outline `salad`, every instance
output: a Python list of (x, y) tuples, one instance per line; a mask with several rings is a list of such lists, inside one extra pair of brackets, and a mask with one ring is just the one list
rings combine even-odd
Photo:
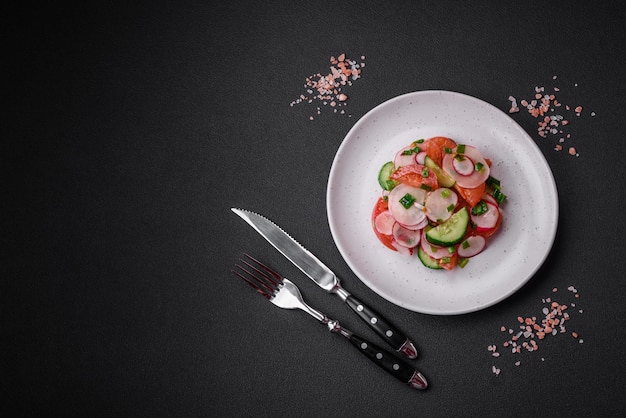
[(501, 226), (503, 215), (501, 207), (507, 196), (501, 190), (500, 181), (491, 175), (491, 161), (483, 156), (477, 148), (466, 144), (458, 144), (450, 138), (439, 136), (433, 138), (417, 140), (399, 150), (392, 161), (383, 164), (378, 175), (378, 180), (383, 192), (376, 202), (371, 217), (373, 230), (380, 241), (389, 249), (409, 255), (417, 254), (422, 263), (428, 268), (452, 270), (457, 266), (464, 267), (470, 259), (483, 251), (489, 239)]

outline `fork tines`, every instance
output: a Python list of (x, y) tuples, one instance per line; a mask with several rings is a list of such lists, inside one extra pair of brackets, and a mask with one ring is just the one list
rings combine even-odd
[(250, 262), (243, 259), (238, 260), (246, 266), (235, 265), (236, 270), (232, 270), (232, 272), (242, 279), (252, 287), (259, 293), (268, 299), (272, 299), (282, 283), (282, 276), (277, 273), (259, 261), (247, 254), (243, 254)]

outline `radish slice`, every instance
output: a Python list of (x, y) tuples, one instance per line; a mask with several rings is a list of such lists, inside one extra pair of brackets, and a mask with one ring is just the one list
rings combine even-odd
[(498, 207), (488, 202), (486, 202), (488, 210), (484, 213), (480, 215), (471, 215), (471, 219), (473, 223), (475, 223), (478, 231), (482, 231), (494, 228), (499, 218), (500, 214)]
[(425, 158), (427, 155), (427, 153), (423, 151), (422, 151), (417, 154), (416, 153), (415, 159), (418, 164), (424, 165), (425, 163)]
[(421, 235), (421, 231), (411, 230), (402, 226), (396, 222), (393, 227), (393, 235), (398, 245), (403, 246), (409, 248), (414, 248), (419, 244)]
[(403, 148), (397, 152), (394, 158), (394, 165), (396, 169), (404, 166), (416, 163), (415, 158), (416, 154), (412, 152), (404, 155), (405, 151), (410, 151), (415, 147), (410, 145)]
[(393, 228), (396, 221), (395, 219), (389, 210), (385, 210), (377, 215), (374, 221), (375, 230), (384, 235), (391, 235), (393, 232)]
[(478, 235), (469, 237), (460, 244), (457, 251), (459, 256), (466, 258), (472, 257), (482, 252), (485, 247), (486, 241), (484, 237)]
[(428, 242), (425, 235), (426, 231), (422, 229), (422, 234), (421, 238), (420, 243), (421, 248), (431, 257), (435, 259), (440, 259), (444, 257), (452, 255), (446, 247), (437, 246), (432, 244)]
[[(391, 213), (397, 222), (409, 227), (422, 223), (426, 215), (423, 210), (423, 206), (426, 195), (427, 192), (423, 189), (414, 187), (400, 183), (390, 193), (388, 197), (388, 206)], [(405, 196), (416, 201), (406, 208), (401, 201), (406, 202)]]
[(401, 254), (409, 256), (413, 255), (414, 251), (413, 248), (408, 248), (399, 244), (395, 239), (391, 241), (391, 245)]
[(459, 174), (463, 176), (468, 176), (473, 173), (475, 168), (474, 163), (469, 157), (458, 158), (454, 157), (452, 161), (453, 169)]
[(415, 231), (420, 230), (424, 228), (428, 225), (429, 221), (429, 220), (426, 215), (425, 215), (423, 219), (420, 223), (413, 225), (405, 225), (398, 222), (400, 225), (407, 229), (413, 230)]
[(499, 207), (499, 205), (493, 196), (487, 193), (483, 194), (482, 198), (485, 202), (493, 204), (495, 206)]
[(456, 206), (458, 202), (458, 195), (453, 190), (446, 188), (439, 188), (428, 193), (425, 201), (426, 213), (428, 218), (435, 222), (442, 222), (448, 219), (453, 214), (453, 210)]
[[(490, 173), (490, 169), (486, 161), (477, 149), (473, 146), (465, 145), (465, 151), (463, 155), (473, 161), (474, 165), (474, 171), (469, 175), (462, 175), (458, 173), (454, 167), (455, 153), (449, 154), (444, 154), (442, 165), (442, 168), (457, 182), (458, 186), (465, 188), (474, 188), (479, 186), (486, 181)], [(480, 170), (476, 170), (476, 166), (480, 166)]]

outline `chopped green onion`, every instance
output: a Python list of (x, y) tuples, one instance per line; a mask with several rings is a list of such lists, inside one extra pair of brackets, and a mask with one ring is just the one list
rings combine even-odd
[(447, 208), (448, 213), (449, 212), (452, 212), (454, 210), (455, 206), (454, 204), (450, 204)]
[(386, 194), (384, 197), (383, 195), (383, 200), (386, 201), (388, 201), (388, 197)]
[(484, 167), (484, 164), (480, 163), (482, 162), (477, 162), (475, 165), (475, 170), (478, 172), (482, 171)]
[(498, 203), (499, 204), (500, 204), (505, 200), (507, 196), (498, 189), (495, 189), (492, 194)]
[(424, 142), (426, 140), (422, 139), (419, 139), (413, 142), (415, 144), (420, 144)]
[(469, 244), (468, 240), (466, 240), (461, 244), (463, 249), (466, 249), (470, 247), (470, 242)]
[(450, 196), (450, 190), (446, 188), (442, 190), (441, 195), (442, 197), (446, 198)]
[(487, 212), (488, 211), (488, 207), (487, 203), (483, 200), (481, 199), (471, 210), (472, 215), (478, 216), (483, 214)]
[(457, 154), (453, 157), (458, 161), (464, 161), (465, 159), (464, 155), (462, 154)]
[(422, 151), (421, 150), (418, 146), (414, 146), (416, 147), (406, 150), (405, 149), (402, 153), (402, 155), (409, 155), (416, 154)]
[(463, 144), (459, 144), (457, 147), (457, 154), (461, 154), (465, 153), (465, 145)]
[(487, 179), (486, 182), (487, 185), (499, 189), (501, 184), (499, 179), (495, 178), (490, 175)]
[(416, 199), (415, 197), (408, 193), (402, 197), (399, 201), (405, 209), (408, 209), (415, 203)]
[(498, 204), (500, 204), (506, 199), (506, 195), (501, 191), (501, 185), (500, 180), (494, 177), (490, 176), (489, 175), (486, 181), (486, 185), (492, 188), (491, 195), (494, 197)]
[(447, 250), (449, 254), (454, 254), (455, 250), (456, 251), (454, 247), (452, 246), (448, 247), (447, 246)]
[(464, 268), (466, 266), (469, 261), (469, 259), (467, 258), (460, 258), (457, 263), (460, 268)]
[(429, 170), (428, 167), (424, 167), (421, 173), (422, 177), (426, 178), (426, 176), (427, 178), (429, 174)]
[(450, 154), (452, 153), (452, 149), (448, 147), (444, 147), (444, 151), (446, 154)]
[(441, 263), (446, 264), (450, 263), (451, 261), (451, 257), (446, 256), (441, 258)]
[(421, 188), (427, 191), (431, 191), (432, 189), (432, 187), (428, 185), (424, 184), (421, 184)]

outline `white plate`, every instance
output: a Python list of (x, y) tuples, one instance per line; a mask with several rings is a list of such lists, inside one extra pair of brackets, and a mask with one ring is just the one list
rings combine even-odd
[[(484, 101), (458, 93), (443, 91), (421, 91), (396, 97), (374, 108), (356, 123), (342, 142), (331, 167), (327, 191), (327, 210), (330, 228), (337, 247), (351, 269), (367, 286), (387, 300), (407, 309), (423, 313), (445, 315), (468, 313), (485, 308), (505, 299), (524, 285), (545, 261), (554, 241), (558, 219), (558, 197), (553, 175), (543, 155), (529, 135), (505, 113)], [(492, 163), (492, 175), (501, 180), (504, 193), (508, 196), (503, 206), (504, 217), (501, 230), (488, 240), (488, 247), (462, 269), (446, 270), (431, 270), (423, 266), (417, 257), (405, 256), (383, 247), (371, 228), (371, 213), (381, 190), (377, 180), (378, 171), (385, 162), (392, 160), (396, 151), (414, 140), (433, 136), (447, 136), (459, 142), (476, 146)]]

